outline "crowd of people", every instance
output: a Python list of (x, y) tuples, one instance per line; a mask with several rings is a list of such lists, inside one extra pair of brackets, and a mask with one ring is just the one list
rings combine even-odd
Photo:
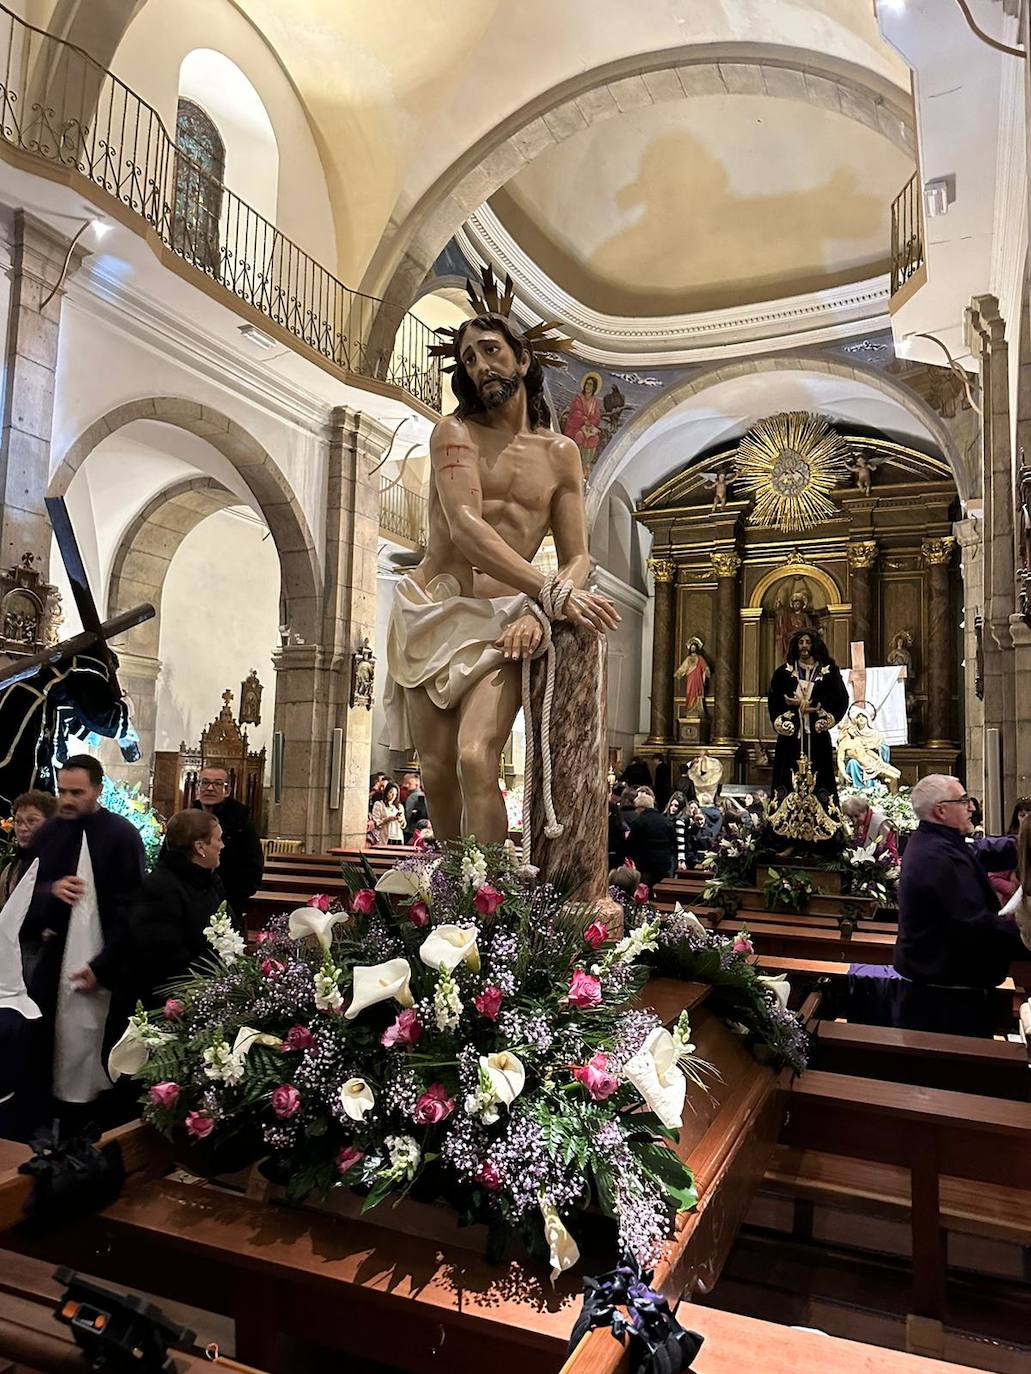
[[(25, 1139), (37, 1125), (58, 1117), (73, 1124), (86, 1114), (110, 1121), (120, 1111), (104, 1071), (107, 1051), (122, 1033), (137, 1001), (149, 1008), (163, 1005), (165, 987), (184, 975), (208, 947), (204, 930), (224, 902), (232, 921), (242, 930), (246, 904), (261, 883), (263, 850), (247, 808), (233, 798), (226, 770), (205, 767), (199, 778), (195, 805), (170, 817), (161, 850), (151, 873), (146, 873), (143, 843), (134, 825), (100, 805), (104, 776), (98, 760), (83, 754), (69, 758), (58, 772), (58, 796), (32, 790), (16, 798), (12, 807), (14, 854), (0, 875), (6, 922), (18, 923), (17, 937), (4, 942), (5, 950), (19, 949), (21, 966), (3, 968), (0, 1010), (22, 1009), (18, 1018), (0, 1017), (7, 1067), (4, 1101), (0, 1103), (0, 1135)], [(98, 1112), (97, 1098), (109, 1099)]]
[(381, 846), (409, 844), (421, 849), (434, 840), (432, 826), (428, 816), (426, 799), (418, 773), (406, 771), (399, 784), (389, 779), (384, 772), (376, 772), (370, 776), (367, 840), (370, 845)]

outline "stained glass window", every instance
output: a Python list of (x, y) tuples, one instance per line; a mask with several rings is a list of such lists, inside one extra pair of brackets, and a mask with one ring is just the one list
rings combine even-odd
[(225, 159), (225, 147), (214, 123), (201, 107), (189, 99), (181, 98), (178, 105), (176, 129), (176, 146), (181, 156), (177, 157), (175, 175), (175, 216), (173, 230), (173, 245), (175, 250), (206, 272), (217, 277), (220, 273), (219, 233)]

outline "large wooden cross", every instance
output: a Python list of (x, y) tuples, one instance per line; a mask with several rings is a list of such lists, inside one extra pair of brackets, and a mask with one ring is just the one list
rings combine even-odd
[(84, 565), (64, 498), (46, 498), (46, 504), (62, 559), (83, 628), (82, 633), (33, 655), (19, 658), (0, 670), (0, 689), (32, 677), (43, 668), (68, 662), (78, 653), (92, 653), (105, 664), (113, 692), (122, 695), (116, 672), (117, 661), (107, 641), (156, 615), (154, 605), (145, 602), (106, 621), (102, 621), (90, 588)]

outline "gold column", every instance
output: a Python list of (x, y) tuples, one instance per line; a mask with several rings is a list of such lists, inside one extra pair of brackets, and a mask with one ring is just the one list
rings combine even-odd
[(655, 579), (654, 598), (653, 649), (650, 730), (648, 745), (666, 746), (673, 742), (674, 590), (675, 563), (669, 557), (657, 557), (647, 560)]
[(717, 620), (714, 717), (715, 744), (735, 743), (738, 735), (740, 632), (737, 580), (742, 560), (734, 550), (711, 553), (711, 562), (717, 578)]
[(878, 556), (878, 547), (875, 540), (864, 540), (848, 545), (847, 558), (850, 571), (851, 625), (851, 638), (853, 642), (862, 642), (867, 645), (867, 659), (871, 661), (870, 643), (872, 603), (872, 571)]
[(948, 745), (951, 652), (949, 638), (949, 589), (948, 568), (956, 541), (951, 535), (922, 541), (921, 553), (928, 566), (928, 640), (925, 657), (927, 681), (927, 745), (932, 746)]

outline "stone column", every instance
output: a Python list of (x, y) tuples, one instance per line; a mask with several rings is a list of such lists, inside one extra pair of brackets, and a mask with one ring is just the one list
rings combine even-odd
[(953, 525), (954, 535), (960, 548), (964, 598), (963, 663), (964, 736), (963, 743), (966, 766), (966, 784), (969, 791), (980, 799), (986, 796), (984, 748), (984, 686), (982, 681), (979, 694), (976, 686), (978, 647), (977, 623), (984, 607), (983, 554), (981, 543), (981, 520), (975, 517), (968, 517)]
[[(361, 845), (365, 840), (373, 713), (362, 705), (349, 707), (352, 656), (365, 639), (375, 641), (376, 564), (379, 528), (379, 485), (370, 470), (389, 440), (389, 431), (368, 416), (340, 406), (333, 411), (328, 450), (325, 572), (321, 645), (288, 643), (273, 657), (277, 674), (274, 730), (283, 734), (283, 772), (281, 801), (270, 808), (270, 832), (302, 839), (308, 849)], [(341, 730), (341, 803), (336, 807), (330, 789), (335, 732)], [(377, 664), (375, 692), (383, 691), (385, 664)], [(284, 559), (284, 577), (289, 577), (288, 564)]]
[(711, 555), (712, 566), (718, 580), (716, 609), (717, 625), (715, 674), (714, 731), (716, 744), (735, 743), (738, 735), (739, 664), (740, 650), (740, 615), (737, 580), (742, 561), (735, 551), (718, 551)]
[(847, 555), (850, 572), (851, 614), (851, 638), (853, 642), (863, 642), (867, 647), (867, 662), (872, 663), (873, 647), (870, 642), (872, 623), (872, 570), (879, 555), (876, 540), (864, 540), (848, 545)]
[[(15, 211), (11, 228), (11, 286), (3, 381), (3, 422), (0, 431), (0, 567), (14, 566), (25, 552), (34, 553), (36, 567), (47, 577), (52, 532), (43, 502), (48, 483), (62, 294), (59, 290), (42, 310), (41, 305), (58, 281), (71, 241), (25, 211)], [(86, 254), (78, 247), (72, 253), (67, 272), (76, 270)]]
[(956, 541), (951, 535), (922, 541), (921, 551), (928, 568), (928, 638), (925, 667), (927, 687), (927, 745), (932, 746), (949, 745), (949, 701), (951, 653), (949, 615), (949, 585), (948, 568)]
[(655, 576), (650, 733), (647, 742), (648, 746), (666, 746), (673, 742), (673, 664), (675, 619), (674, 586), (675, 564), (668, 556), (648, 559), (648, 565)]

